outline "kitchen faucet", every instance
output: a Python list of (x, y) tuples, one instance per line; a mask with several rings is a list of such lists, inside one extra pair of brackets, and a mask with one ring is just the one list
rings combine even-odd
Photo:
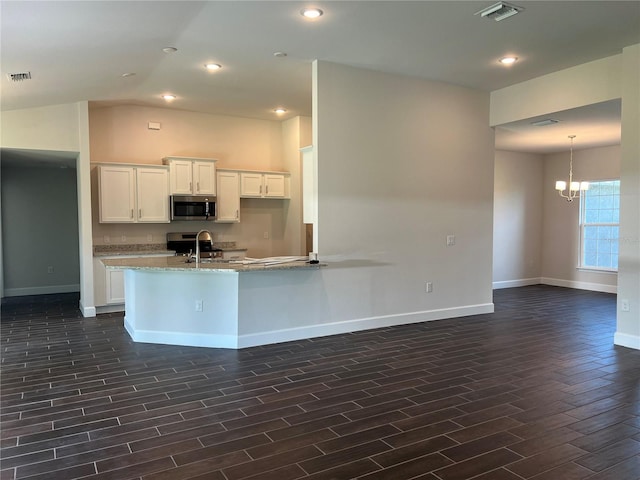
[(199, 231), (196, 235), (195, 240), (196, 251), (195, 255), (196, 269), (199, 265), (200, 259), (200, 249), (199, 240), (200, 234), (204, 233), (208, 233), (211, 240), (214, 236), (207, 230), (204, 229)]

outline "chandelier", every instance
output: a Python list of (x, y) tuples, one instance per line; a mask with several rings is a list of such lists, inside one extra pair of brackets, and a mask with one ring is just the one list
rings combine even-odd
[[(571, 141), (570, 160), (569, 177), (568, 182), (562, 181), (556, 181), (555, 188), (561, 197), (566, 199), (570, 202), (579, 197), (581, 191), (585, 191), (589, 189), (589, 183), (585, 181), (573, 181), (573, 173), (572, 169), (573, 165), (573, 140), (577, 135), (569, 135), (568, 137)], [(569, 187), (565, 194), (567, 187)]]

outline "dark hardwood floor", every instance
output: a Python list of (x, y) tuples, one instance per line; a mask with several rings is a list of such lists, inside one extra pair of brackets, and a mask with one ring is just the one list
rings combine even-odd
[(482, 480), (549, 479), (636, 480), (640, 478), (640, 351), (613, 346), (615, 295), (545, 286), (535, 286), (495, 291), (496, 313), (382, 329), (234, 351), (133, 343), (123, 328), (122, 314), (81, 319), (75, 294), (5, 299), (2, 306), (1, 451), (0, 479), (182, 480), (297, 479), (379, 479)]

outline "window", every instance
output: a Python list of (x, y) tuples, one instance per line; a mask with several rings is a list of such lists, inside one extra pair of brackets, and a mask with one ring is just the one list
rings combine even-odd
[(581, 245), (580, 266), (584, 268), (610, 270), (617, 271), (618, 267), (619, 210), (620, 196), (620, 180), (615, 180), (606, 181), (590, 182), (589, 190), (582, 193), (580, 199), (580, 229)]

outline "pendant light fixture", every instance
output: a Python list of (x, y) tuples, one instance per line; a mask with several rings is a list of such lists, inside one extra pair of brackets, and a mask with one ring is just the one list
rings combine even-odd
[(572, 202), (574, 199), (579, 197), (581, 191), (585, 191), (589, 189), (589, 183), (585, 181), (573, 181), (573, 173), (572, 169), (573, 159), (573, 141), (576, 135), (569, 135), (568, 137), (571, 141), (569, 177), (568, 182), (562, 181), (556, 181), (555, 188), (561, 197), (567, 199), (568, 202)]

